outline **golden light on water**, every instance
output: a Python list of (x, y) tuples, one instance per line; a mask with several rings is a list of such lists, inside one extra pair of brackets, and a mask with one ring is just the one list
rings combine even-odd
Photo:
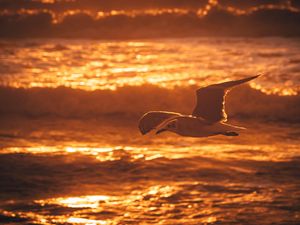
[[(209, 183), (187, 182), (184, 183), (174, 183), (174, 185), (158, 185), (150, 186), (146, 189), (133, 191), (127, 195), (123, 196), (90, 195), (84, 196), (63, 197), (37, 200), (33, 203), (42, 208), (41, 213), (37, 212), (12, 212), (6, 211), (2, 213), (8, 216), (30, 219), (33, 223), (46, 224), (66, 223), (77, 224), (107, 224), (109, 225), (126, 223), (128, 221), (151, 220), (157, 222), (156, 215), (160, 218), (160, 223), (164, 224), (168, 221), (176, 221), (182, 223), (203, 223), (207, 224), (223, 221), (226, 215), (226, 205), (252, 203), (267, 202), (272, 201), (272, 196), (267, 194), (260, 194), (254, 191), (247, 193), (240, 194), (233, 191), (240, 188), (233, 183), (228, 183), (227, 186), (232, 192), (213, 192), (209, 194), (203, 192), (201, 187), (209, 187)], [(47, 211), (48, 207), (63, 207), (67, 211), (62, 215), (47, 215)], [(183, 192), (184, 187), (189, 187), (192, 191)], [(213, 206), (216, 203), (219, 207)], [(258, 207), (256, 210), (263, 210)], [(244, 187), (246, 191), (248, 187)]]
[(94, 220), (82, 218), (71, 217), (66, 220), (67, 223), (75, 224), (79, 224), (94, 225), (103, 225), (108, 224), (104, 221), (98, 220)]
[(71, 146), (32, 146), (30, 147), (11, 147), (3, 148), (1, 153), (16, 153), (39, 154), (52, 154), (50, 155), (59, 154), (74, 154), (78, 153), (84, 155), (92, 156), (101, 161), (112, 161), (127, 158), (129, 159), (132, 158), (132, 160), (144, 158), (147, 160), (152, 159), (158, 156), (152, 156), (146, 157), (144, 154), (138, 153), (142, 151), (146, 153), (148, 149), (147, 147), (141, 147), (123, 146), (101, 147), (93, 147)]
[[(273, 82), (274, 76), (285, 73), (285, 68), (296, 73), (290, 76), (297, 76), (296, 64), (291, 64), (289, 68), (284, 65), (287, 57), (295, 57), (287, 54), (286, 49), (269, 46), (259, 51), (254, 51), (253, 43), (249, 45), (245, 44), (242, 48), (237, 47), (229, 51), (227, 44), (216, 47), (214, 41), (207, 39), (192, 39), (188, 42), (165, 41), (133, 41), (107, 42), (99, 41), (81, 42), (73, 41), (67, 42), (63, 41), (44, 44), (37, 42), (36, 45), (40, 48), (25, 47), (18, 50), (15, 55), (7, 55), (2, 60), (4, 64), (20, 64), (21, 66), (1, 76), (0, 85), (19, 88), (45, 87), (54, 88), (62, 86), (89, 91), (102, 90), (114, 90), (127, 86), (141, 86), (149, 84), (160, 87), (169, 89), (194, 85), (201, 87), (214, 83), (232, 79), (239, 79), (246, 76), (264, 73), (262, 77), (250, 83), (251, 87), (260, 90), (266, 94), (295, 95), (299, 92), (299, 86), (295, 83), (285, 81), (279, 82)], [(227, 57), (231, 57), (231, 62), (226, 61)], [(261, 42), (256, 45), (261, 49)], [(263, 57), (274, 57), (268, 60)], [(289, 59), (293, 61), (298, 59)]]
[(253, 83), (250, 83), (250, 86), (255, 89), (259, 90), (269, 95), (273, 95), (288, 96), (296, 96), (298, 93), (300, 91), (294, 88), (279, 87), (269, 88), (265, 88), (261, 85)]
[[(161, 1), (123, 0), (121, 5), (114, 1), (50, 0), (31, 0), (19, 2), (6, 0), (4, 5), (0, 3), (0, 26), (4, 27), (0, 35), (8, 38), (0, 40), (0, 180), (0, 224), (32, 224), (51, 225), (55, 224), (104, 225), (155, 224), (159, 225), (232, 224), (297, 224), (300, 218), (299, 177), (299, 141), (300, 47), (298, 38), (281, 36), (298, 35), (299, 29), (292, 19), (300, 16), (299, 5), (292, 0), (274, 1), (229, 1), (225, 0), (187, 1)], [(204, 86), (263, 74), (248, 83), (236, 88), (226, 97), (226, 109), (230, 124), (248, 128), (239, 132), (238, 137), (227, 136), (222, 132), (213, 132), (214, 136), (202, 138), (188, 138), (167, 131), (156, 136), (155, 129), (145, 135), (140, 134), (137, 119), (150, 110), (172, 111), (190, 115), (195, 102), (195, 91)], [(272, 28), (273, 17), (276, 24)], [(273, 34), (281, 37), (268, 37)]]
[[(109, 196), (93, 195), (95, 196), (87, 196), (75, 197), (61, 198), (51, 199), (47, 200), (47, 204), (57, 204), (72, 208), (98, 208), (100, 203), (109, 199)], [(45, 204), (45, 201), (41, 200), (42, 201), (36, 201), (36, 203), (43, 204)]]
[[(77, 135), (72, 136), (73, 142), (61, 141), (59, 145), (48, 146), (37, 143), (37, 139), (33, 139), (32, 146), (6, 147), (1, 148), (3, 156), (11, 154), (21, 162), (27, 163), (19, 171), (25, 169), (23, 180), (28, 180), (27, 169), (32, 165), (34, 178), (39, 183), (35, 189), (38, 197), (34, 194), (30, 200), (18, 199), (1, 203), (6, 206), (6, 210), (0, 210), (1, 214), (13, 220), (22, 219), (29, 223), (45, 225), (58, 224), (100, 224), (110, 225), (151, 222), (155, 224), (206, 224), (225, 223), (244, 214), (252, 218), (254, 214), (265, 214), (269, 210), (266, 206), (272, 206), (282, 195), (283, 184), (277, 185), (263, 183), (259, 185), (256, 181), (260, 179), (267, 179), (274, 174), (289, 173), (286, 162), (293, 159), (299, 152), (299, 143), (290, 139), (285, 142), (275, 138), (287, 132), (282, 128), (272, 129), (266, 125), (258, 135), (255, 127), (249, 128), (248, 133), (237, 138), (217, 137), (204, 139), (186, 138), (169, 134), (154, 137), (144, 136), (130, 136), (134, 143), (138, 140), (138, 144), (129, 144), (131, 140), (126, 141), (127, 145), (102, 145), (97, 137), (95, 142), (82, 142), (83, 135), (75, 142)], [(50, 172), (43, 187), (40, 174), (44, 174), (44, 170)], [(48, 183), (53, 183), (57, 188), (48, 189)], [(39, 194), (40, 186), (47, 193)], [(110, 138), (100, 135), (107, 143)], [(282, 205), (280, 200), (276, 207)], [(60, 136), (56, 140), (65, 139)], [(144, 179), (146, 174), (148, 179)]]
[[(93, 225), (103, 225), (107, 224), (107, 222), (103, 220), (99, 220), (83, 218), (82, 218), (74, 216), (67, 217), (69, 216), (50, 216), (34, 213), (29, 212), (23, 213), (24, 212), (16, 213), (12, 213), (8, 211), (1, 211), (2, 214), (7, 216), (14, 217), (19, 216), (17, 217), (22, 218), (30, 220), (34, 224), (50, 225), (53, 224), (66, 224), (64, 223), (72, 224)], [(108, 224), (112, 224), (114, 223), (110, 223)]]
[[(118, 146), (96, 147), (95, 146), (87, 147), (82, 144), (78, 146), (78, 143), (73, 145), (49, 146), (39, 146), (17, 147), (8, 147), (2, 148), (2, 154), (9, 153), (15, 153), (61, 155), (66, 155), (64, 156), (75, 154), (90, 156), (101, 162), (106, 161), (124, 160), (129, 161), (133, 161), (142, 160), (149, 161), (161, 158), (168, 159), (178, 159), (183, 158), (189, 155), (189, 157), (211, 157), (222, 160), (246, 158), (253, 160), (262, 161), (268, 160), (277, 161), (288, 159), (292, 155), (298, 152), (298, 145), (291, 142), (289, 145), (289, 152), (282, 152), (282, 148), (287, 145), (276, 143), (272, 145), (264, 144), (255, 144), (253, 143), (248, 145), (240, 144), (221, 144), (223, 143), (216, 144), (208, 143), (199, 145), (196, 140), (192, 139), (185, 143), (188, 146), (180, 146), (176, 147), (176, 151), (174, 151), (174, 147), (165, 143), (159, 143), (163, 140), (158, 140), (155, 146)], [(194, 146), (191, 152), (190, 146)], [(252, 153), (256, 151), (256, 155)], [(239, 169), (231, 167), (233, 169)]]
[[(23, 212), (15, 214), (8, 212), (5, 213), (10, 216), (19, 216), (23, 218), (29, 218), (41, 224), (63, 223), (82, 224), (117, 224), (124, 218), (134, 218), (134, 214), (131, 214), (130, 211), (135, 209), (139, 210), (139, 214), (141, 215), (147, 211), (152, 212), (160, 210), (168, 210), (174, 208), (170, 205), (166, 205), (162, 207), (153, 207), (152, 204), (156, 201), (158, 201), (162, 198), (168, 198), (178, 190), (178, 188), (171, 186), (167, 186), (157, 185), (143, 191), (134, 191), (128, 196), (110, 196), (100, 195), (69, 197), (54, 198), (34, 201), (34, 203), (40, 205), (41, 207), (54, 206), (61, 206), (75, 209), (75, 212), (64, 216), (50, 216), (29, 212), (31, 213), (23, 213)], [(124, 211), (114, 219), (101, 219), (85, 218), (87, 213), (92, 212), (96, 214), (106, 210), (118, 209), (119, 208), (128, 208), (128, 211)], [(144, 198), (149, 198), (149, 201), (144, 201)]]

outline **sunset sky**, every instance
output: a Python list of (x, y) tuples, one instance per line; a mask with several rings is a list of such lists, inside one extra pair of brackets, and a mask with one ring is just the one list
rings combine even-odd
[(91, 0), (0, 0), (0, 37), (53, 37), (92, 38), (140, 38), (163, 37), (204, 36), (300, 36), (300, 29), (296, 21), (300, 21), (300, 6), (299, 1), (293, 0), (236, 0), (232, 1), (226, 0), (189, 0), (185, 1), (173, 0), (160, 1), (156, 0), (147, 1), (129, 0), (107, 0), (101, 1)]

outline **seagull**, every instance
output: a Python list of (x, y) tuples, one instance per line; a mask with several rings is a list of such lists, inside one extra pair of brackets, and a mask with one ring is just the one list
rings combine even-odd
[(172, 132), (185, 137), (205, 137), (217, 135), (234, 136), (238, 136), (240, 130), (244, 130), (245, 128), (226, 123), (227, 119), (227, 115), (225, 111), (225, 98), (228, 92), (234, 87), (259, 77), (260, 75), (254, 76), (238, 80), (215, 84), (210, 85), (199, 89), (196, 91), (197, 101), (196, 105), (193, 111), (192, 115), (184, 115), (180, 113), (161, 111), (151, 111), (144, 114), (139, 121), (139, 130), (144, 135), (155, 129), (157, 134), (167, 131)]

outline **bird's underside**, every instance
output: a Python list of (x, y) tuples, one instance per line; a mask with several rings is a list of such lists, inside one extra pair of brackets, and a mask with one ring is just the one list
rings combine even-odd
[[(227, 121), (227, 115), (225, 111), (225, 98), (227, 93), (234, 87), (249, 81), (258, 77), (259, 76), (255, 76), (239, 80), (210, 85), (206, 87), (201, 88), (196, 91), (197, 101), (196, 105), (193, 111), (192, 115), (188, 116), (180, 114), (175, 112), (157, 111), (151, 111), (143, 115), (139, 122), (139, 129), (143, 135), (158, 127), (162, 126), (170, 121), (175, 120), (179, 118), (185, 117), (189, 117), (200, 120), (208, 125), (217, 123), (234, 128), (239, 129), (245, 129), (240, 127), (230, 125), (223, 123)], [(237, 133), (229, 131), (228, 136), (236, 136)]]
[(161, 123), (166, 122), (171, 119), (175, 119), (175, 118), (183, 115), (179, 113), (160, 111), (150, 111), (143, 115), (139, 122), (139, 128), (141, 132), (143, 135), (149, 132), (159, 126)]

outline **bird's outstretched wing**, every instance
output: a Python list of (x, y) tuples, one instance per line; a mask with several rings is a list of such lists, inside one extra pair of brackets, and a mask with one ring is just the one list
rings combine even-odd
[(181, 114), (172, 112), (158, 111), (150, 111), (143, 115), (139, 121), (139, 128), (141, 132), (143, 135), (149, 132), (163, 122), (169, 119), (179, 116), (181, 116)]
[(197, 96), (197, 103), (192, 115), (196, 117), (201, 117), (210, 122), (216, 122), (221, 121), (225, 122), (227, 119), (227, 115), (224, 108), (225, 102), (225, 97), (228, 91), (235, 86), (242, 84), (256, 78), (261, 75), (256, 75), (258, 76), (254, 76), (239, 80), (226, 82), (217, 84), (210, 85), (206, 87), (198, 89), (196, 92)]

